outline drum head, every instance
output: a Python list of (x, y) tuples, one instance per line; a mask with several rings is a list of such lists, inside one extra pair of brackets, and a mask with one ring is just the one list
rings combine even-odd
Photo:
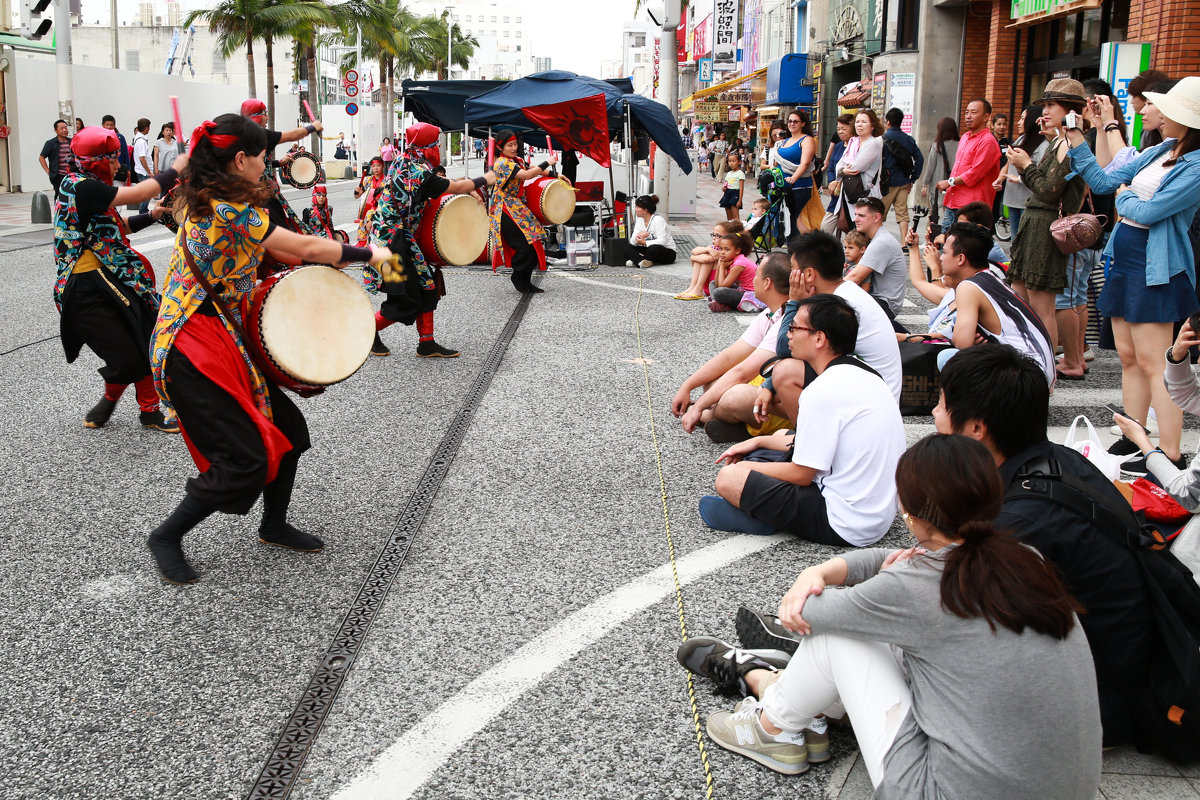
[(546, 187), (542, 194), (541, 203), (543, 213), (548, 221), (553, 224), (561, 224), (567, 222), (575, 211), (575, 193), (572, 187), (563, 180), (555, 180)]
[[(488, 243), (489, 223), (483, 204), (476, 198), (470, 195), (455, 195), (443, 200), (437, 212), (434, 231), (435, 245), (440, 255), (448, 264), (461, 266), (473, 263)], [(429, 205), (425, 213), (432, 213), (436, 208)]]
[(316, 157), (309, 153), (303, 152), (296, 154), (288, 165), (287, 176), (288, 180), (295, 188), (302, 189), (312, 188), (319, 180), (319, 165)]
[(172, 204), (170, 214), (174, 218), (176, 225), (181, 227), (187, 218), (187, 206), (183, 203), (182, 198), (175, 198), (175, 202)]
[(272, 287), (263, 303), (260, 320), (262, 347), (281, 371), (304, 383), (322, 386), (339, 382), (353, 374), (368, 358), (375, 334), (375, 321), (372, 306), (364, 290), (351, 278), (340, 270), (323, 266), (305, 266), (286, 274)]

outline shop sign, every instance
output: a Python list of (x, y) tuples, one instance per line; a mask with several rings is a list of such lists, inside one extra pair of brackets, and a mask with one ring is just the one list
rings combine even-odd
[(833, 41), (839, 43), (848, 41), (863, 34), (863, 29), (861, 16), (853, 0), (848, 0), (833, 12), (831, 28), (831, 34)]
[(661, 36), (655, 36), (654, 40), (653, 55), (653, 71), (652, 98), (657, 100), (660, 80), (660, 70), (662, 41)]
[(752, 92), (749, 90), (728, 90), (720, 94), (719, 98), (721, 102), (729, 104), (740, 105), (749, 105), (752, 101)]
[(892, 73), (887, 106), (899, 108), (904, 114), (900, 129), (905, 133), (911, 135), (913, 128), (913, 118), (915, 106), (915, 73)]
[(713, 77), (712, 68), (712, 58), (703, 58), (697, 60), (699, 79), (702, 82), (711, 82)]
[(735, 71), (737, 67), (737, 25), (739, 0), (714, 0), (713, 24), (714, 28), (713, 49), (713, 72), (724, 73)]
[(733, 122), (741, 122), (742, 109), (735, 107), (731, 107), (728, 111), (728, 121)]
[(741, 61), (743, 65), (742, 74), (749, 74), (759, 68), (762, 58), (762, 42), (763, 28), (761, 20), (763, 0), (745, 0), (742, 27), (742, 38), (743, 44)]
[(710, 14), (694, 27), (692, 34), (692, 56), (698, 59), (710, 53), (711, 49), (711, 35), (712, 15)]
[(1102, 0), (1011, 0), (1010, 17), (1014, 22), (1008, 27), (1015, 27), (1039, 23), (1064, 16), (1072, 15), (1085, 10), (1102, 8)]
[(1109, 82), (1119, 102), (1124, 115), (1131, 142), (1136, 143), (1141, 141), (1142, 116), (1135, 113), (1129, 98), (1128, 85), (1129, 81), (1150, 66), (1151, 48), (1149, 43), (1110, 43), (1101, 44), (1100, 77)]
[(696, 122), (722, 122), (725, 116), (724, 111), (725, 107), (718, 102), (696, 102), (693, 107)]
[(884, 106), (886, 98), (887, 72), (878, 72), (874, 74), (871, 89), (871, 106), (879, 117), (882, 118), (884, 111)]

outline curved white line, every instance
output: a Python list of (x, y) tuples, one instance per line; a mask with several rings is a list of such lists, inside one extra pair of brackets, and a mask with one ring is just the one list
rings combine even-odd
[(628, 286), (617, 285), (556, 271), (555, 276), (608, 288), (616, 289), (635, 292), (649, 293), (673, 297), (676, 293), (667, 291), (644, 288), (638, 285)]
[[(675, 592), (671, 566), (668, 562), (578, 610), (469, 683), (392, 743), (368, 769), (334, 795), (334, 800), (406, 800), (449, 760), (453, 753), (526, 692), (565, 662), (636, 614)], [(794, 537), (786, 535), (758, 536), (738, 535), (677, 559), (680, 584), (687, 584), (736, 561)]]

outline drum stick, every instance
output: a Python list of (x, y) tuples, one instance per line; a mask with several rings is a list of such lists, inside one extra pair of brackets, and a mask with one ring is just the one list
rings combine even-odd
[(487, 163), (487, 168), (491, 169), (494, 159), (495, 140), (494, 137), (489, 136), (488, 142)]
[(311, 121), (315, 123), (317, 120), (306, 98), (305, 100), (302, 101), (306, 111), (309, 116)]
[(554, 151), (552, 147), (551, 141), (551, 137), (549, 134), (546, 136), (546, 140), (547, 148), (548, 152), (551, 157), (554, 155)]
[(172, 110), (175, 129), (176, 139), (181, 142), (184, 141), (185, 132), (182, 127), (178, 96), (170, 96), (169, 98)]

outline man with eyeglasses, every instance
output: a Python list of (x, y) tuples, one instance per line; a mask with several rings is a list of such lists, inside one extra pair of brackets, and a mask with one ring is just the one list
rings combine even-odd
[[(839, 296), (822, 294), (801, 300), (788, 333), (793, 357), (807, 362), (817, 375), (799, 396), (796, 435), (780, 434), (752, 439), (730, 446), (717, 460), (726, 464), (715, 477), (717, 495), (701, 498), (699, 511), (706, 524), (718, 530), (756, 534), (787, 532), (821, 544), (860, 547), (875, 543), (887, 533), (896, 515), (895, 467), (905, 447), (904, 425), (892, 393), (877, 372), (853, 356), (859, 328), (855, 309)], [(749, 461), (745, 458), (759, 449), (788, 453), (785, 461)]]

